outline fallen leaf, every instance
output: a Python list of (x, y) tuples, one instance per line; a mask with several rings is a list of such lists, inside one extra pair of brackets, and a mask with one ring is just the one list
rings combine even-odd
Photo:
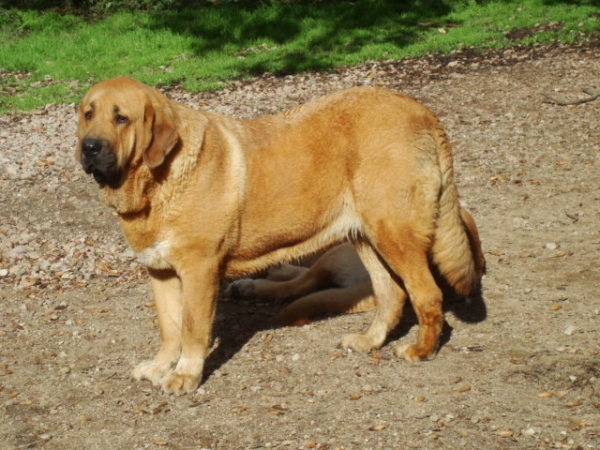
[(338, 353), (331, 356), (329, 360), (332, 361), (333, 361), (343, 356), (343, 354), (342, 353)]
[(387, 424), (380, 424), (378, 425), (377, 425), (369, 427), (369, 431), (380, 431), (385, 429), (389, 427), (389, 425)]
[(473, 345), (475, 346), (471, 346), (467, 347), (469, 351), (476, 352), (480, 352), (484, 351), (484, 346), (478, 345)]
[(548, 391), (550, 392), (544, 392), (539, 394), (538, 397), (543, 398), (551, 398), (556, 394), (553, 392)]
[(500, 432), (499, 430), (497, 434), (502, 437), (509, 437), (514, 435), (514, 431), (510, 429), (506, 430), (502, 430)]

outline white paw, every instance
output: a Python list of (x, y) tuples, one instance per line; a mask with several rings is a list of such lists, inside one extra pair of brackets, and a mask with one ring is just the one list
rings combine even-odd
[(174, 372), (172, 372), (162, 379), (161, 388), (164, 393), (179, 396), (195, 392), (199, 385), (201, 380), (200, 375), (190, 374), (185, 374)]
[(343, 338), (340, 344), (342, 348), (347, 350), (351, 349), (358, 352), (366, 353), (375, 348), (379, 347), (370, 337), (364, 334), (350, 334)]
[(132, 377), (137, 381), (146, 380), (150, 381), (154, 386), (159, 386), (162, 380), (172, 366), (171, 364), (164, 364), (158, 363), (153, 360), (149, 360), (141, 363), (137, 365), (134, 369), (132, 373)]
[(182, 358), (179, 361), (174, 371), (169, 373), (162, 379), (160, 384), (163, 392), (169, 394), (173, 394), (176, 396), (192, 393), (199, 387), (201, 380), (203, 368), (203, 360), (195, 360)]

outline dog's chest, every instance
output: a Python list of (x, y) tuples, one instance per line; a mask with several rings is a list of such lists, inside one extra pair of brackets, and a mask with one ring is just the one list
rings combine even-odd
[(174, 267), (167, 261), (167, 254), (170, 246), (168, 241), (157, 241), (157, 242), (137, 253), (138, 259), (140, 263), (152, 269), (159, 270), (171, 269)]

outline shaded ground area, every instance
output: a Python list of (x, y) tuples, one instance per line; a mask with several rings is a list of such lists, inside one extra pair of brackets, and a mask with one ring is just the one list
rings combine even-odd
[[(476, 217), (484, 243), (489, 270), (484, 280), (485, 315), (480, 305), (454, 304), (446, 314), (445, 342), (434, 362), (412, 364), (393, 358), (392, 343), (369, 355), (341, 352), (335, 345), (346, 334), (367, 326), (371, 314), (330, 318), (299, 328), (277, 328), (273, 318), (280, 305), (231, 301), (221, 301), (216, 321), (216, 347), (207, 364), (204, 383), (196, 394), (180, 398), (163, 396), (145, 383), (133, 383), (127, 378), (135, 363), (152, 356), (159, 342), (147, 278), (122, 240), (113, 215), (98, 202), (95, 185), (73, 162), (75, 122), (74, 105), (0, 118), (0, 204), (3, 212), (0, 224), (0, 448), (92, 449), (137, 448), (427, 449), (587, 449), (600, 448), (600, 305), (598, 298), (600, 239), (599, 100), (570, 107), (547, 103), (543, 93), (575, 100), (585, 88), (599, 88), (600, 64), (594, 47), (538, 51), (512, 50), (493, 56), (458, 55), (448, 60), (427, 59), (379, 64), (327, 74), (278, 78), (267, 76), (217, 92), (194, 95), (174, 90), (169, 95), (200, 107), (240, 117), (271, 113), (345, 87), (377, 83), (415, 96), (439, 114), (454, 145), (457, 177), (463, 201)], [(412, 340), (416, 331), (414, 318), (408, 313), (393, 339)]]

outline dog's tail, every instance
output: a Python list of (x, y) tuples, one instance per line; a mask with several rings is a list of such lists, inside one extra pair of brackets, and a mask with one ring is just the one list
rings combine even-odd
[(368, 310), (374, 308), (374, 298), (371, 282), (367, 282), (347, 287), (329, 289), (315, 292), (311, 294), (296, 300), (284, 308), (278, 315), (278, 321), (283, 324), (300, 326), (310, 322), (310, 317), (321, 315), (329, 313), (334, 314), (349, 314), (356, 313)]
[(460, 207), (457, 188), (454, 179), (453, 170), (452, 151), (446, 135), (439, 123), (438, 123), (435, 137), (437, 142), (439, 163), (442, 176), (442, 188), (439, 200), (439, 212), (432, 251), (433, 262), (440, 274), (447, 282), (455, 293), (460, 296), (467, 297), (474, 295), (479, 289), (481, 280), (485, 270), (485, 261), (477, 228), (472, 217), (467, 211)]

